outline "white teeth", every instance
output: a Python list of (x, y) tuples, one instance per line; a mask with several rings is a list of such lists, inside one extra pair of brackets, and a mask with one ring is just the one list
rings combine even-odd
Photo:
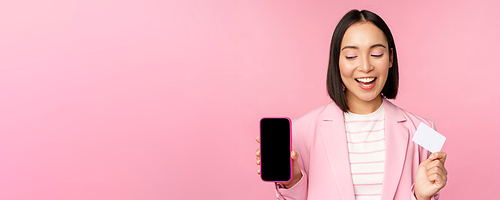
[(367, 83), (371, 82), (375, 80), (375, 78), (357, 78), (356, 80), (360, 82)]

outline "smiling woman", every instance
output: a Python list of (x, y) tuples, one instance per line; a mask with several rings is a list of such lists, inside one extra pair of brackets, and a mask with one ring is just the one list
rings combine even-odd
[[(345, 93), (347, 100), (347, 107), (351, 112), (361, 114), (368, 114), (373, 112), (378, 109), (382, 101), (381, 92), (387, 80), (389, 70), (392, 66), (393, 56), (386, 46), (388, 45), (384, 33), (371, 22), (360, 22), (350, 26), (347, 30), (342, 41), (341, 47), (341, 51), (339, 59), (339, 69), (342, 81), (345, 87)], [(363, 108), (364, 102), (374, 101), (373, 107)]]
[[(362, 11), (353, 10), (345, 15), (338, 24), (333, 34), (330, 53), (330, 59), (327, 77), (327, 86), (328, 92), (333, 101), (345, 112), (355, 104), (360, 105), (356, 99), (352, 99), (349, 104), (345, 96), (352, 95), (359, 97), (360, 93), (353, 86), (362, 81), (365, 83), (371, 80), (356, 80), (356, 78), (374, 78), (373, 84), (363, 84), (359, 83), (359, 87), (366, 89), (365, 93), (371, 93), (372, 97), (378, 97), (374, 100), (379, 104), (382, 102), (379, 93), (389, 99), (393, 99), (397, 96), (399, 81), (398, 66), (396, 49), (394, 40), (389, 28), (385, 22), (376, 14), (366, 10)], [(352, 77), (347, 81), (348, 70), (352, 73), (356, 68), (359, 72), (355, 74), (358, 77)], [(371, 112), (375, 111), (379, 106), (369, 108)], [(377, 73), (383, 77), (372, 77), (370, 76)], [(375, 89), (371, 90), (374, 86), (378, 86)]]
[[(276, 184), (277, 199), (354, 199), (358, 200), (391, 199), (405, 200), (416, 199), (421, 200), (438, 199), (440, 190), (446, 185), (447, 172), (444, 166), (447, 154), (443, 152), (431, 153), (410, 140), (415, 133), (418, 126), (423, 123), (435, 129), (434, 122), (399, 108), (386, 99), (394, 99), (398, 91), (398, 69), (396, 47), (391, 33), (385, 22), (377, 15), (369, 11), (352, 10), (341, 19), (334, 31), (331, 44), (329, 66), (327, 76), (327, 90), (333, 102), (312, 111), (300, 118), (293, 121), (292, 140), (293, 178), (288, 182)], [(260, 165), (260, 150), (257, 149), (257, 164)]]

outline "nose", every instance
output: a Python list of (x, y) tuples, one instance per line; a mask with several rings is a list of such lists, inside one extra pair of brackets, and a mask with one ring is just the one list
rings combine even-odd
[(361, 59), (361, 62), (359, 66), (358, 65), (358, 70), (362, 72), (367, 73), (373, 70), (374, 68), (370, 60), (370, 57), (368, 56), (363, 56), (363, 59)]

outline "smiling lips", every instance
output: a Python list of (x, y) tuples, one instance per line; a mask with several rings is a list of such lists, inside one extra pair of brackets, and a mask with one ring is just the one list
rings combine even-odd
[(365, 90), (369, 90), (373, 88), (375, 84), (377, 78), (375, 77), (372, 77), (368, 78), (358, 78), (354, 79), (358, 82), (358, 84), (361, 88)]

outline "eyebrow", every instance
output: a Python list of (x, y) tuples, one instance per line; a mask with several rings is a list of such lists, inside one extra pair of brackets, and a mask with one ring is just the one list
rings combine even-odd
[[(375, 47), (381, 47), (386, 48), (386, 46), (382, 44), (375, 44), (371, 46), (370, 45), (370, 49), (374, 48)], [(342, 48), (341, 51), (348, 48), (357, 49), (359, 49), (359, 47), (355, 46), (346, 46)]]

